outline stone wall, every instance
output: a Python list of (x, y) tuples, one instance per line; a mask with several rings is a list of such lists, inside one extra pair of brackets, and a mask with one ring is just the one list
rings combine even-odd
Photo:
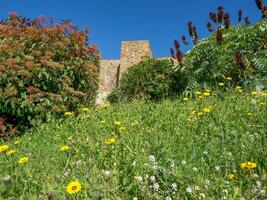
[(121, 45), (121, 59), (119, 60), (101, 60), (100, 63), (100, 69), (99, 88), (97, 97), (96, 102), (96, 104), (100, 104), (103, 103), (108, 95), (117, 85), (117, 84), (125, 71), (126, 72), (128, 68), (135, 64), (136, 64), (141, 61), (143, 57), (145, 57), (152, 56), (152, 52), (150, 46), (149, 41), (143, 40), (145, 41), (123, 41)]
[(120, 65), (120, 60), (101, 60), (100, 63), (100, 68), (99, 87), (98, 92), (96, 100), (96, 103), (99, 104), (103, 103), (108, 94), (112, 91), (112, 89), (116, 87), (117, 77), (117, 72), (118, 68)]
[(145, 57), (152, 56), (152, 52), (151, 50), (149, 41), (144, 41), (146, 40), (142, 41), (123, 41), (121, 45), (121, 75), (131, 66), (141, 61), (143, 57)]

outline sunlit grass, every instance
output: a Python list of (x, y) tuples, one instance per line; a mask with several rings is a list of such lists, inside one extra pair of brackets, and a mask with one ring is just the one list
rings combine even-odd
[[(65, 121), (61, 123), (53, 121), (46, 125), (42, 125), (37, 129), (17, 140), (9, 143), (1, 142), (1, 145), (6, 145), (10, 147), (0, 153), (0, 175), (1, 179), (0, 192), (2, 199), (44, 199), (48, 197), (72, 199), (213, 199), (262, 199), (266, 198), (266, 172), (267, 166), (266, 159), (267, 155), (266, 144), (266, 93), (224, 93), (210, 92), (211, 96), (201, 93), (206, 97), (195, 99), (167, 101), (160, 103), (147, 103), (140, 101), (121, 106), (111, 106), (107, 104), (98, 108), (81, 109), (79, 116), (67, 115)], [(9, 150), (16, 150), (12, 154), (6, 155)]]

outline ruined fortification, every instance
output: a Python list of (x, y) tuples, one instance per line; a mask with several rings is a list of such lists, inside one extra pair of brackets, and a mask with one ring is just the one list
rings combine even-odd
[(149, 41), (141, 40), (143, 41), (123, 41), (121, 45), (121, 56), (120, 60), (101, 60), (100, 63), (100, 75), (98, 95), (96, 101), (97, 104), (103, 103), (108, 94), (112, 91), (113, 88), (117, 87), (122, 76), (124, 72), (126, 72), (129, 67), (141, 61), (143, 57), (147, 57), (152, 56), (152, 52), (150, 46)]

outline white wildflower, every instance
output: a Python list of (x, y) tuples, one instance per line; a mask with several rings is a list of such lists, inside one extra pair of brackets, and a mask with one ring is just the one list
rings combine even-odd
[(215, 171), (220, 171), (220, 166), (215, 166)]
[(177, 185), (178, 184), (174, 183), (171, 185), (174, 191), (177, 191)]
[(182, 160), (181, 164), (184, 165), (186, 165), (188, 163), (184, 160)]
[(189, 185), (186, 189), (187, 194), (188, 193), (192, 193), (193, 191), (191, 187)]
[(149, 161), (152, 163), (155, 163), (156, 161), (156, 159), (154, 155), (150, 155), (149, 157)]
[(155, 176), (150, 176), (150, 180), (151, 182), (155, 182), (156, 180)]
[(194, 188), (197, 192), (198, 190), (199, 192), (200, 188), (199, 186), (195, 186)]
[(200, 193), (199, 195), (199, 199), (205, 199), (205, 194), (204, 193)]
[(154, 183), (153, 186), (154, 191), (158, 191), (159, 189), (159, 184), (158, 183)]

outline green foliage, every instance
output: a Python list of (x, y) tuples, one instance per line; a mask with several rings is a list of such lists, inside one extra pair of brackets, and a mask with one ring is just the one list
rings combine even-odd
[(117, 88), (109, 95), (108, 100), (112, 102), (118, 102), (130, 101), (135, 99), (158, 100), (171, 96), (176, 95), (183, 91), (186, 84), (186, 80), (181, 74), (177, 73), (173, 73), (173, 64), (169, 60), (165, 59), (160, 60), (155, 58), (146, 58), (139, 63), (129, 68), (129, 70), (123, 76), (119, 87)]
[(68, 20), (61, 24), (51, 25), (52, 22), (47, 22), (38, 19), (30, 21), (24, 18), (15, 16), (11, 16), (4, 23), (0, 24), (0, 118), (2, 129), (0, 129), (0, 133), (7, 138), (8, 127), (12, 129), (13, 134), (17, 134), (29, 126), (32, 119), (37, 120), (44, 120), (51, 115), (60, 115), (67, 111), (72, 111), (80, 107), (94, 102), (98, 83), (98, 62), (99, 58), (97, 50), (94, 46), (91, 47), (87, 45), (87, 31), (78, 32), (76, 28)]
[[(221, 44), (217, 44), (216, 39), (216, 31), (209, 37), (203, 40), (186, 54), (181, 66), (177, 66), (176, 71), (182, 71), (189, 78), (186, 92), (194, 90), (196, 88), (202, 87), (214, 88), (217, 82), (224, 82), (227, 77), (232, 77), (235, 84), (248, 85), (253, 82), (255, 83), (255, 77), (258, 81), (262, 78), (266, 77), (267, 62), (266, 61), (267, 53), (266, 55), (267, 33), (267, 20), (260, 22), (251, 27), (247, 27), (246, 25), (238, 25), (232, 26), (228, 29), (222, 28), (223, 36), (223, 40)], [(245, 65), (245, 67), (240, 67), (237, 63), (235, 55), (238, 51), (242, 54), (241, 60)]]
[[(4, 199), (37, 199), (41, 196), (47, 194), (50, 199), (74, 199), (79, 200), (92, 199), (127, 200), (132, 198), (162, 200), (168, 196), (175, 199), (266, 199), (267, 174), (266, 125), (266, 93), (259, 93), (252, 95), (245, 93), (222, 93), (218, 91), (212, 91), (212, 96), (202, 99), (183, 102), (179, 100), (145, 104), (141, 102), (106, 108), (92, 108), (76, 117), (72, 116), (62, 123), (55, 121), (41, 126), (30, 134), (26, 134), (17, 141), (7, 142), (0, 142), (0, 146), (4, 144), (9, 146), (9, 150), (16, 150), (15, 154), (9, 155), (7, 151), (0, 153), (0, 196)], [(75, 180), (81, 183), (81, 191), (74, 195), (66, 193), (66, 187), (70, 182)], [(256, 163), (256, 169), (242, 170), (240, 164), (248, 161)], [(24, 164), (17, 163), (19, 159), (25, 156), (30, 160)], [(114, 143), (108, 145), (106, 141), (111, 138), (115, 138)], [(64, 152), (60, 150), (64, 144), (70, 148)], [(231, 180), (229, 174), (235, 174), (237, 179)], [(211, 111), (205, 112), (205, 108)]]

